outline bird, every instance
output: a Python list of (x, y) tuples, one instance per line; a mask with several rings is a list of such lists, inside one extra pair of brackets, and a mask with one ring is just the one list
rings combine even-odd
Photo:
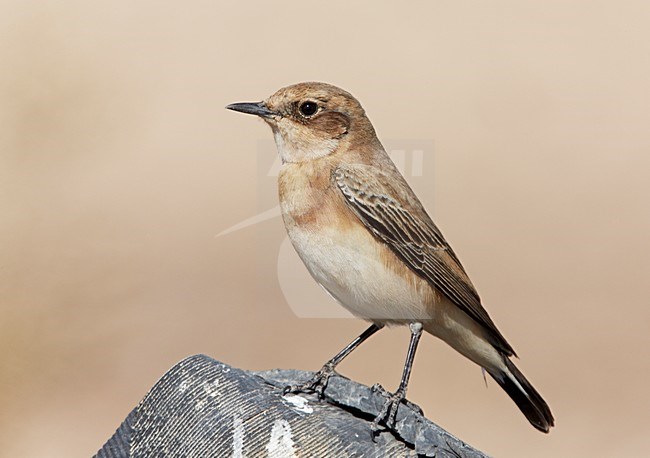
[(313, 278), (341, 305), (357, 317), (369, 322), (370, 326), (304, 383), (285, 387), (285, 393), (317, 393), (322, 399), (325, 388), (337, 365), (368, 338), (385, 327), (401, 325), (409, 326), (410, 339), (399, 388), (391, 394), (379, 385), (372, 387), (384, 396), (385, 402), (371, 425), (373, 435), (394, 427), (400, 403), (414, 405), (405, 399), (417, 346), (424, 331), (442, 340), (487, 372), (510, 397), (536, 430), (548, 433), (555, 420), (547, 403), (511, 360), (517, 355), (490, 317), (459, 259), (385, 150), (359, 101), (347, 91), (327, 83), (303, 82), (282, 88), (263, 101), (232, 103), (226, 109), (258, 116), (270, 126), (282, 164), (278, 178), (278, 191), (282, 217), (292, 245)]

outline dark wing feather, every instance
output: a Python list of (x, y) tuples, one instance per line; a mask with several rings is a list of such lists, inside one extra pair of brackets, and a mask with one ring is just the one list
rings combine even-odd
[(403, 178), (396, 169), (386, 172), (370, 166), (357, 164), (338, 167), (333, 173), (333, 181), (342, 193), (348, 206), (372, 234), (391, 248), (415, 273), (426, 280), (472, 318), (485, 328), (492, 343), (508, 356), (515, 355), (514, 351), (499, 331), (482, 305), (479, 297), (457, 257)]

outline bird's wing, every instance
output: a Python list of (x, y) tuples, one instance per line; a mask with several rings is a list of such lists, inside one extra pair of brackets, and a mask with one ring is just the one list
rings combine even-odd
[(341, 165), (332, 172), (332, 180), (340, 190), (348, 206), (374, 236), (387, 245), (413, 271), (427, 281), (473, 319), (484, 327), (493, 345), (509, 356), (516, 353), (498, 330), (481, 303), (480, 299), (459, 260), (406, 182), (396, 169), (386, 171), (367, 165)]

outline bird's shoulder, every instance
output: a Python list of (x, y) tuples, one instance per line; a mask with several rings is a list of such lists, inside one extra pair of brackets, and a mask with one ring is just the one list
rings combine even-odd
[(393, 166), (382, 164), (377, 165), (360, 163), (342, 163), (333, 168), (332, 177), (337, 186), (348, 196), (368, 202), (383, 202), (389, 205), (407, 209), (416, 213), (424, 210), (419, 200), (399, 171)]
[(439, 251), (447, 251), (457, 265), (459, 269), (463, 270), (453, 251), (438, 228), (433, 221), (416, 195), (397, 168), (391, 163), (382, 163), (378, 165), (370, 164), (341, 164), (333, 170), (332, 175), (333, 180), (351, 206), (363, 212), (363, 218), (379, 219), (383, 222), (393, 222), (392, 227), (403, 232), (402, 237), (396, 237), (395, 242), (413, 243)]

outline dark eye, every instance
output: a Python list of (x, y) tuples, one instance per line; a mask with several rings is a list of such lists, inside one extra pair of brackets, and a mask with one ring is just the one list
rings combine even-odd
[(315, 102), (307, 101), (303, 103), (302, 103), (299, 108), (301, 113), (305, 116), (308, 117), (314, 115), (318, 110), (318, 106)]

